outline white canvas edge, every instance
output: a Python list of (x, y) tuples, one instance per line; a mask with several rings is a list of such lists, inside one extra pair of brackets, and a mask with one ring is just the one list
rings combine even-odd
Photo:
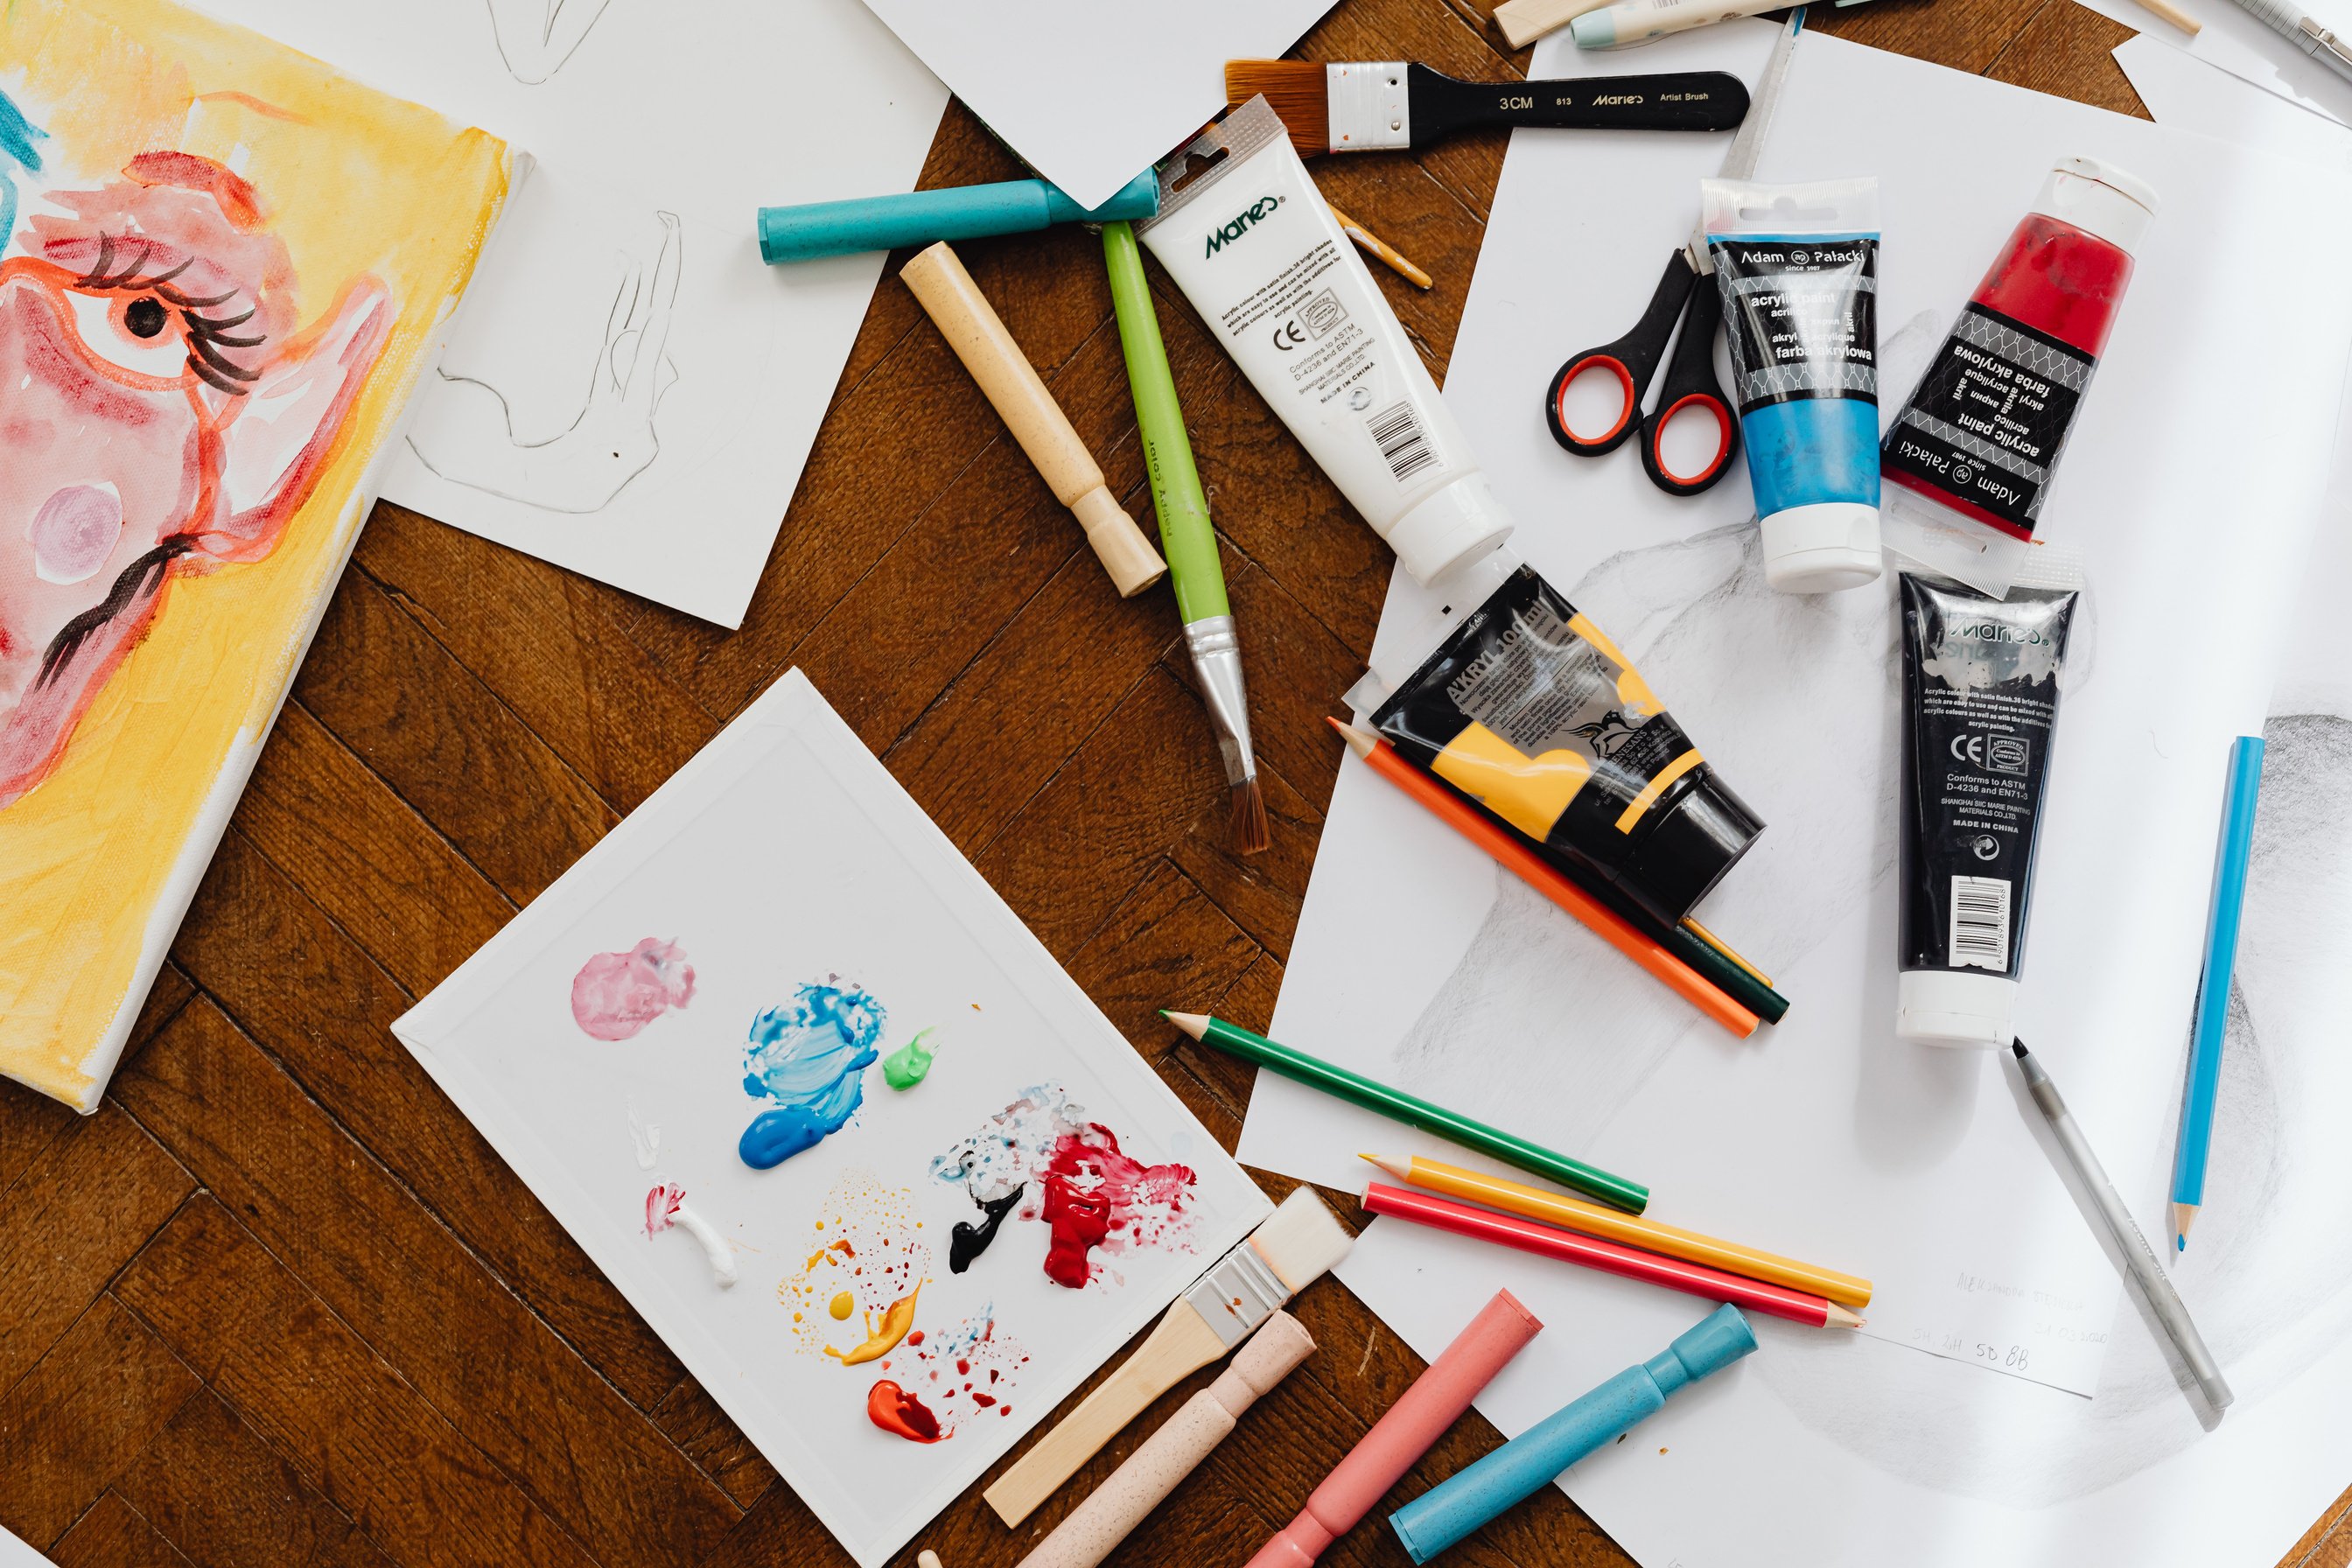
[[(423, 378), (438, 364), (463, 295), (436, 322), (402, 407), (364, 470), (335, 527), (344, 534), (337, 560), (304, 623), (290, 630), (285, 679), (265, 721), (235, 737), (147, 917), (140, 954), (110, 1026), (77, 1065), (90, 1081), (82, 1099), (63, 1100), (84, 1116), (96, 1113), (175, 936), (292, 689), (317, 631), (347, 572), (361, 532), (378, 499), (384, 468), (404, 441)], [(534, 167), (530, 153), (509, 146), (507, 152), (508, 188), (497, 219), (478, 247), (469, 279), (493, 244), (509, 207)]]
[(1039, 1009), (1087, 1023), (1104, 1037), (1103, 1079), (1130, 1079), (1121, 1089), (1156, 1101), (1172, 1120), (1193, 1129), (1257, 1200), (1237, 1207), (1223, 1226), (1202, 1232), (1197, 1255), (1205, 1268), (1243, 1241), (1273, 1209), (1270, 1202), (939, 828), (904, 792), (800, 670), (790, 668), (610, 834), (429, 994), (392, 1024), (393, 1032), (709, 1392), (861, 1568), (877, 1568), (1029, 1434), (1118, 1349), (1165, 1309), (1171, 1298), (1142, 1291), (1109, 1315), (1060, 1375), (1041, 1381), (1004, 1444), (973, 1447), (925, 1491), (904, 1500), (899, 1521), (866, 1537), (851, 1528), (821, 1489), (801, 1483), (814, 1450), (789, 1416), (761, 1396), (705, 1327), (668, 1300), (622, 1283), (633, 1273), (605, 1207), (591, 1199), (533, 1131), (464, 1059), (436, 1049), (520, 966), (542, 952), (615, 880), (652, 856), (682, 826), (668, 821), (703, 776), (766, 731), (779, 739), (797, 732), (837, 776), (844, 763), (887, 784), (860, 797), (919, 876), (960, 906), (957, 912), (992, 949), (1036, 970), (1018, 983), (1042, 986)]

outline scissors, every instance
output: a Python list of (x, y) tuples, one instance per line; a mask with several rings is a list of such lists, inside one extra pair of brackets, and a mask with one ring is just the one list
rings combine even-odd
[[(1654, 486), (1674, 496), (1694, 496), (1712, 487), (1726, 470), (1738, 444), (1738, 420), (1715, 374), (1715, 338), (1724, 318), (1710, 280), (1713, 270), (1703, 224), (1673, 254), (1647, 307), (1631, 331), (1614, 342), (1572, 355), (1552, 378), (1545, 398), (1545, 418), (1554, 440), (1572, 454), (1595, 458), (1614, 450), (1638, 429), (1643, 467)], [(1726, 179), (1746, 179), (1757, 167), (1763, 136), (1785, 79), (1805, 10), (1801, 6), (1790, 16), (1776, 41), (1719, 174)], [(1567, 426), (1562, 405), (1569, 386), (1580, 374), (1596, 368), (1612, 374), (1620, 386), (1622, 400), (1614, 423), (1598, 437), (1580, 436)], [(1676, 474), (1666, 467), (1660, 447), (1664, 427), (1677, 414), (1696, 406), (1715, 416), (1718, 440), (1711, 459), (1695, 474)], [(1655, 404), (1644, 416), (1643, 399), (1662, 361), (1668, 362)]]

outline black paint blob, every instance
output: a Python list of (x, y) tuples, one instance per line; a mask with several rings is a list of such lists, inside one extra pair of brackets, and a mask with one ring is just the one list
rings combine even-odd
[(952, 1227), (949, 1264), (952, 1273), (962, 1274), (992, 1244), (1005, 1217), (1023, 1196), (1024, 1186), (1017, 1185), (1003, 1196), (989, 1201), (977, 1200), (986, 1218), (977, 1226), (970, 1222), (959, 1222)]

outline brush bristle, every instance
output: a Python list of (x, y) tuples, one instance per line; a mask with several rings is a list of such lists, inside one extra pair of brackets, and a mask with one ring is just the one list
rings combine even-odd
[(1246, 856), (1260, 853), (1270, 847), (1270, 828), (1260, 784), (1255, 774), (1232, 786), (1231, 799), (1233, 839), (1239, 852)]
[(1283, 60), (1229, 60), (1224, 70), (1229, 103), (1238, 104), (1262, 94), (1284, 124), (1295, 147), (1303, 156), (1329, 153), (1328, 92), (1324, 64)]
[(1299, 1186), (1250, 1237), (1250, 1244), (1294, 1296), (1337, 1264), (1352, 1247), (1353, 1239), (1310, 1187)]

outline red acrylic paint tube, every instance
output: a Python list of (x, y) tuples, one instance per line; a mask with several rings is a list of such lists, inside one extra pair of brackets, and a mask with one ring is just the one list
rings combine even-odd
[(1998, 598), (2005, 595), (2034, 538), (2046, 495), (2132, 275), (2135, 254), (2157, 212), (2153, 189), (2121, 169), (2089, 158), (2071, 157), (2053, 166), (2032, 207), (2012, 232), (1881, 444), (1885, 542), (1902, 554)]

